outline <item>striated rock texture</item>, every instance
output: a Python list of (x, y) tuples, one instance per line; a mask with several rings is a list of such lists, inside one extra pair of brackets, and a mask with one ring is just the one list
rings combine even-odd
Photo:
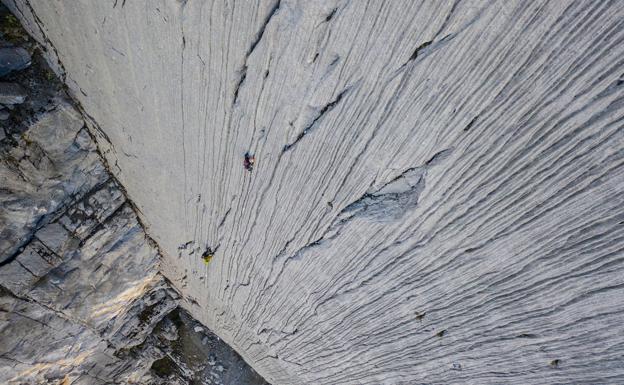
[(47, 50), (47, 57), (82, 107), (97, 143), (164, 255), (162, 270), (182, 294), (184, 307), (233, 347), (265, 378), (274, 384), (565, 383), (624, 383), (624, 306), (624, 3), (620, 1), (342, 1), (61, 0), (53, 1), (4, 0)]
[[(22, 135), (13, 135), (0, 142), (0, 178), (3, 188), (0, 197), (0, 218), (3, 246), (0, 265), (0, 384), (192, 384), (198, 381), (208, 384), (235, 384), (239, 378), (243, 383), (266, 384), (229, 347), (208, 332), (198, 329), (196, 321), (178, 310), (179, 295), (158, 271), (159, 254), (145, 234), (130, 204), (117, 184), (108, 174), (97, 153), (80, 114), (63, 99), (57, 98)], [(163, 362), (169, 363), (166, 371)]]
[[(2, 79), (25, 89), (26, 100), (0, 107), (3, 114), (0, 124), (0, 197), (0, 384), (148, 384), (152, 385), (227, 384), (267, 384), (231, 348), (178, 307), (179, 294), (158, 271), (160, 256), (153, 242), (146, 236), (132, 205), (101, 159), (81, 115), (66, 98), (59, 83), (44, 65), (37, 47), (19, 27), (17, 20), (0, 4), (0, 46), (0, 72)], [(15, 57), (26, 58), (16, 65)], [(29, 51), (35, 53), (33, 66)]]

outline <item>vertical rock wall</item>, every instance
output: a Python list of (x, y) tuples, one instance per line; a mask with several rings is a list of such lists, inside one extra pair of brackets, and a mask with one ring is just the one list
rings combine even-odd
[(164, 252), (163, 271), (184, 295), (186, 308), (242, 354), (268, 380), (277, 384), (550, 383), (621, 383), (624, 303), (623, 207), (624, 177), (624, 73), (624, 3), (617, 1), (336, 1), (65, 0), (51, 1), (5, 0), (48, 50), (48, 57), (82, 107), (104, 155), (140, 211), (148, 231)]
[[(68, 101), (59, 81), (45, 64), (38, 46), (21, 27), (17, 19), (0, 3), (0, 236), (0, 383), (8, 385), (92, 385), (107, 384), (186, 385), (200, 383), (219, 385), (239, 383), (261, 385), (266, 383), (231, 348), (178, 307), (179, 294), (158, 271), (160, 256), (154, 243), (147, 236), (122, 188), (107, 170), (79, 111)], [(12, 90), (20, 90), (16, 98)]]
[[(0, 382), (4, 384), (53, 384), (158, 383), (148, 372), (153, 361), (161, 357), (163, 353), (144, 342), (161, 319), (177, 306), (179, 296), (158, 272), (158, 253), (150, 243), (118, 184), (112, 180), (100, 160), (93, 142), (78, 111), (58, 97), (22, 134), (14, 133), (0, 142), (0, 179), (2, 183), (0, 214), (2, 240), (0, 252)], [(123, 352), (133, 352), (130, 359)]]

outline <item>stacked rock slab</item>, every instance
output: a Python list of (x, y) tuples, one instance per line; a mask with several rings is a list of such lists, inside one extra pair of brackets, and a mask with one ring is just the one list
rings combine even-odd
[(65, 101), (58, 98), (48, 112), (39, 116), (29, 129), (22, 134), (1, 143), (0, 176), (2, 183), (0, 215), (2, 237), (0, 271), (1, 297), (0, 330), (0, 382), (10, 384), (68, 383), (83, 384), (148, 382), (151, 363), (160, 357), (157, 351), (146, 351), (131, 360), (119, 358), (120, 352), (134, 348), (141, 352), (140, 346), (162, 318), (177, 306), (178, 295), (157, 271), (158, 254), (145, 235), (134, 213), (116, 182), (110, 178), (98, 155), (80, 114)]
[(162, 269), (186, 298), (183, 306), (239, 351), (263, 375), (274, 384), (565, 383), (624, 383), (624, 306), (624, 74), (624, 4), (620, 1), (308, 1), (286, 0), (230, 1), (170, 0), (46, 1), (6, 0), (37, 39), (48, 48), (48, 58), (84, 109), (98, 144), (165, 256)]

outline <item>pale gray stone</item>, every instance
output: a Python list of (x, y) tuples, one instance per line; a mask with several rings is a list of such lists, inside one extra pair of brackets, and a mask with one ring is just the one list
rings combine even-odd
[(71, 93), (81, 104), (99, 148), (164, 256), (160, 269), (179, 290), (189, 312), (237, 350), (262, 375), (273, 384), (595, 384), (623, 384), (624, 308), (624, 212), (624, 79), (622, 74), (624, 2), (618, 1), (341, 1), (259, 0), (245, 3), (167, 0), (79, 2), (6, 0), (46, 50), (52, 67), (65, 76)]
[[(160, 256), (152, 240), (147, 237), (134, 211), (117, 182), (109, 175), (96, 152), (95, 146), (75, 109), (66, 100), (58, 99), (15, 142), (0, 146), (0, 176), (5, 184), (0, 209), (0, 221), (4, 244), (13, 246), (2, 251), (0, 262), (0, 383), (12, 385), (35, 384), (112, 384), (187, 385), (205, 380), (203, 361), (211, 354), (216, 354), (232, 368), (226, 375), (249, 384), (266, 384), (247, 364), (222, 342), (213, 338), (208, 346), (201, 348), (200, 336), (190, 334), (198, 323), (182, 313), (179, 307), (180, 295), (158, 271)], [(60, 186), (63, 192), (57, 202), (52, 201), (50, 190)], [(171, 374), (163, 375), (165, 356), (175, 358), (166, 369)], [(43, 212), (36, 211), (39, 201), (47, 209)]]
[(65, 102), (57, 101), (56, 109), (42, 116), (20, 137), (18, 146), (8, 149), (6, 154), (0, 158), (0, 176), (3, 187), (0, 192), (0, 262), (4, 261), (20, 247), (29, 240), (36, 230), (51, 219), (51, 214), (73, 200), (78, 199), (96, 185), (105, 182), (108, 176), (95, 150), (95, 145), (92, 141), (82, 142), (84, 136), (88, 137), (87, 131), (82, 129), (84, 123), (78, 112)]
[(110, 180), (78, 113), (64, 100), (55, 101), (56, 107), (43, 115), (21, 136), (16, 146), (3, 148), (0, 158), (0, 175), (4, 183), (0, 211), (0, 227), (3, 245), (0, 262), (0, 384), (75, 383), (138, 383), (162, 384), (161, 379), (149, 373), (152, 363), (162, 357), (163, 351), (152, 342), (145, 342), (162, 319), (177, 307), (179, 296), (157, 271), (158, 253), (144, 233), (132, 209), (124, 203), (126, 198), (114, 181)]

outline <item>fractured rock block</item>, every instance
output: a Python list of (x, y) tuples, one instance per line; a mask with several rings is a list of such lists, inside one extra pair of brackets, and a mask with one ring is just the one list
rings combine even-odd
[(26, 91), (23, 87), (18, 84), (14, 83), (10, 83), (0, 82), (0, 103), (6, 105), (10, 105), (19, 104), (23, 103), (26, 99), (28, 95)]
[(5, 47), (0, 49), (0, 77), (8, 74), (12, 72), (22, 70), (28, 67), (31, 63), (31, 56), (25, 48), (19, 47)]

